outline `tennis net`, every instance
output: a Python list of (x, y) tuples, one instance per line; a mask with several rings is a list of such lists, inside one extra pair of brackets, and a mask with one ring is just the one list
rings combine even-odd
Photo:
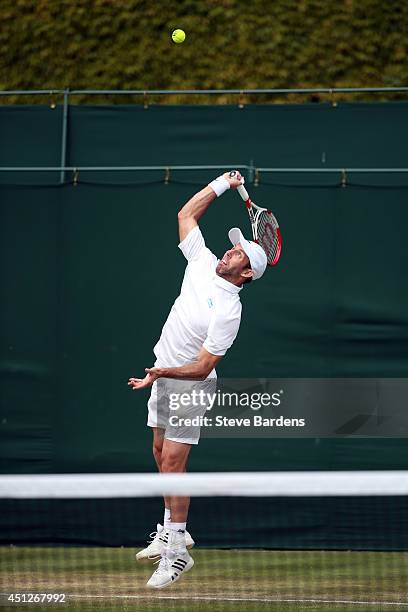
[[(162, 474), (86, 474), (0, 475), (1, 605), (63, 603), (81, 609), (187, 610), (274, 609), (278, 610), (344, 608), (348, 605), (366, 606), (370, 609), (408, 605), (408, 471), (359, 471), (355, 472), (269, 472)], [(134, 555), (145, 547), (163, 521), (163, 495), (192, 496), (187, 529), (196, 543), (190, 551), (196, 565), (174, 585), (162, 590), (146, 588), (146, 583), (157, 566), (153, 561), (137, 562)]]

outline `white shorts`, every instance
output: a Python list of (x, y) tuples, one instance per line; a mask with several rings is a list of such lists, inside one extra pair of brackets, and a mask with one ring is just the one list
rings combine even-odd
[(148, 415), (147, 426), (152, 427), (157, 427), (165, 430), (164, 437), (169, 440), (177, 442), (196, 445), (199, 441), (201, 428), (198, 422), (200, 418), (206, 415), (208, 406), (211, 405), (207, 395), (216, 393), (217, 378), (211, 378), (201, 381), (180, 380), (160, 378), (153, 383), (150, 397), (148, 401)]

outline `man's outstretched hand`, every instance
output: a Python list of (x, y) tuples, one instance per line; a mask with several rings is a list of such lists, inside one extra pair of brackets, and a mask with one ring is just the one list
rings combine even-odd
[(130, 378), (128, 382), (128, 386), (132, 387), (132, 390), (136, 390), (145, 388), (151, 386), (155, 380), (161, 376), (161, 368), (145, 368), (146, 376), (143, 378)]

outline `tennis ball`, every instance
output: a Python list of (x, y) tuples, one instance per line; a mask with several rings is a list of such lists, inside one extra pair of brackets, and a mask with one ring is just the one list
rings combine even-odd
[(184, 31), (180, 29), (177, 29), (173, 31), (172, 36), (172, 40), (177, 44), (183, 43), (186, 37), (186, 35)]

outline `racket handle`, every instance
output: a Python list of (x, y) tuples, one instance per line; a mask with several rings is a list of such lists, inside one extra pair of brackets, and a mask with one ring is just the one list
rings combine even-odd
[(248, 193), (243, 185), (241, 185), (237, 187), (237, 190), (243, 200), (246, 202), (249, 200), (249, 196)]
[[(248, 193), (243, 185), (241, 185), (237, 187), (237, 190), (243, 200), (246, 202), (250, 199)], [(229, 173), (230, 177), (234, 177), (237, 174), (236, 171), (232, 171)]]

